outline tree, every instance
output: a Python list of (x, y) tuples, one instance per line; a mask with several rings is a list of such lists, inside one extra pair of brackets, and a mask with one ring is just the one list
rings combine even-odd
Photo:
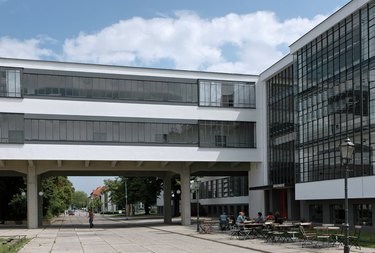
[(100, 199), (100, 197), (95, 197), (91, 199), (90, 200), (88, 204), (88, 208), (93, 211), (95, 212), (99, 212), (101, 209), (102, 203)]
[(63, 212), (68, 208), (71, 203), (72, 197), (74, 190), (72, 183), (65, 177), (60, 176), (56, 177), (49, 177), (42, 180), (43, 202), (43, 215), (46, 217), (56, 216)]
[(25, 178), (21, 177), (0, 177), (0, 221), (9, 219), (14, 220), (21, 220), (26, 219), (26, 198), (21, 195), (21, 192), (26, 192)]
[(88, 197), (86, 193), (82, 191), (74, 191), (72, 195), (72, 199), (71, 203), (75, 208), (79, 208), (87, 207), (88, 203)]
[(134, 204), (138, 202), (144, 203), (145, 207), (145, 213), (149, 214), (150, 209), (148, 208), (152, 205), (156, 203), (156, 199), (160, 192), (162, 188), (162, 180), (158, 178), (152, 177), (133, 177), (129, 178), (123, 177), (119, 177), (114, 180), (106, 180), (105, 184), (108, 188), (111, 193), (111, 201), (116, 204), (125, 207), (125, 179), (127, 182), (128, 204)]

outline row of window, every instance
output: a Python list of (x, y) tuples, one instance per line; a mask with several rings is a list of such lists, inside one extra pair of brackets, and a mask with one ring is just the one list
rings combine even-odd
[(0, 114), (0, 139), (2, 143), (44, 142), (49, 143), (60, 143), (64, 142), (73, 143), (95, 143), (122, 144), (131, 143), (144, 145), (151, 144), (188, 145), (198, 145), (202, 147), (222, 147), (245, 148), (255, 148), (255, 123), (249, 122), (200, 121), (196, 124), (145, 122), (107, 121), (93, 120), (71, 120), (49, 119), (32, 119), (28, 118), (24, 119), (24, 115), (20, 114)]
[[(255, 83), (239, 82), (207, 81), (200, 80), (197, 84), (193, 79), (191, 82), (187, 81), (163, 80), (142, 80), (126, 77), (126, 79), (97, 77), (58, 75), (35, 73), (24, 73), (22, 77), (20, 70), (0, 68), (0, 96), (11, 97), (32, 96), (65, 97), (84, 99), (107, 99), (112, 100), (145, 101), (163, 103), (171, 103), (198, 104), (202, 106), (224, 107), (255, 108)], [(198, 85), (199, 87), (199, 103), (198, 102)]]
[(229, 177), (222, 178), (206, 181), (201, 183), (200, 188), (200, 199), (215, 198), (237, 197), (239, 196), (248, 196), (248, 178), (244, 176), (233, 176)]
[(22, 85), (24, 96), (45, 96), (68, 97), (72, 97), (84, 99), (103, 99), (120, 100), (143, 101), (165, 102), (188, 103), (197, 103), (197, 86), (195, 83), (181, 82), (157, 81), (126, 79), (102, 78), (71, 76), (36, 74), (25, 73)]
[[(373, 205), (368, 203), (363, 204), (353, 204), (352, 207), (353, 217), (353, 221), (355, 225), (369, 226), (373, 226)], [(329, 209), (330, 213), (330, 222), (334, 224), (341, 224), (345, 223), (345, 210), (342, 204), (331, 204)], [(323, 223), (323, 204), (313, 204), (309, 206), (310, 221), (316, 222)]]

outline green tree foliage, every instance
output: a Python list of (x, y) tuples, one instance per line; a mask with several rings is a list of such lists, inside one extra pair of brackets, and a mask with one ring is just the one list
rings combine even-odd
[(25, 179), (22, 177), (0, 177), (0, 221), (7, 220), (21, 220), (26, 219), (27, 210), (26, 209), (26, 198), (21, 196), (21, 192), (25, 192), (26, 185), (25, 184)]
[(56, 177), (49, 177), (42, 180), (43, 202), (43, 215), (46, 217), (56, 216), (63, 212), (68, 208), (71, 203), (72, 197), (74, 190), (72, 183), (65, 177), (60, 176)]
[(87, 207), (88, 205), (88, 197), (86, 193), (82, 191), (76, 191), (72, 193), (72, 200), (71, 204), (76, 208), (80, 208)]
[(88, 207), (89, 209), (94, 211), (95, 212), (100, 212), (101, 210), (102, 203), (99, 197), (97, 197), (90, 199), (90, 200), (88, 204)]
[(9, 219), (14, 220), (22, 220), (26, 219), (27, 215), (27, 203), (26, 196), (22, 196), (21, 194), (15, 194), (9, 204)]
[(149, 207), (156, 203), (156, 199), (160, 192), (162, 188), (162, 180), (158, 178), (152, 177), (135, 177), (127, 178), (123, 177), (119, 177), (114, 180), (106, 180), (105, 184), (108, 188), (111, 193), (111, 201), (125, 208), (125, 180), (127, 180), (128, 204), (134, 204), (138, 202), (144, 203), (145, 207), (145, 213), (149, 215)]

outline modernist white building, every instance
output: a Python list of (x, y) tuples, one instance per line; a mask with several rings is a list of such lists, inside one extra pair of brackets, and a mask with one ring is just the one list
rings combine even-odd
[[(190, 224), (190, 175), (216, 175), (252, 173), (251, 170), (260, 170), (265, 156), (263, 142), (265, 129), (257, 126), (263, 114), (262, 99), (256, 99), (260, 91), (254, 87), (258, 76), (172, 70), (139, 68), (1, 58), (0, 63), (0, 169), (3, 176), (16, 172), (27, 176), (28, 226), (35, 229), (41, 220), (41, 199), (38, 195), (41, 177), (52, 175), (135, 175), (156, 176), (164, 179), (165, 192), (170, 192), (170, 179), (176, 175), (181, 178), (181, 196), (182, 224)], [(165, 222), (171, 222), (171, 207), (167, 203), (164, 209)], [(171, 199), (170, 194), (165, 194), (164, 199)]]
[(318, 222), (342, 224), (344, 220), (344, 179), (345, 167), (340, 156), (339, 146), (348, 136), (355, 144), (355, 156), (348, 164), (350, 171), (349, 186), (349, 224), (373, 226), (375, 219), (375, 175), (374, 162), (375, 130), (374, 126), (375, 118), (375, 1), (363, 0), (353, 0), (333, 14), (290, 46), (290, 54), (262, 73), (258, 84), (267, 88), (267, 114), (268, 138), (266, 166), (269, 174), (267, 184), (251, 188), (256, 191), (262, 190), (266, 197), (265, 204), (267, 209), (273, 210), (280, 209), (290, 216)]
[[(375, 141), (375, 0), (352, 0), (290, 46), (290, 54), (266, 70), (259, 76), (158, 69), (154, 69), (10, 59), (0, 59), (0, 169), (4, 175), (16, 172), (27, 175), (28, 216), (29, 228), (38, 227), (38, 182), (41, 177), (51, 175), (150, 175), (165, 179), (164, 212), (166, 223), (171, 221), (171, 177), (181, 177), (181, 207), (183, 224), (190, 224), (190, 198), (189, 181), (191, 175), (216, 177), (207, 179), (202, 204), (213, 208), (241, 204), (247, 199), (249, 216), (259, 211), (278, 211), (289, 219), (303, 219), (327, 223), (343, 223), (344, 171), (338, 147), (349, 136), (356, 145), (354, 159), (350, 162), (349, 197), (350, 224), (359, 224), (373, 226), (375, 218), (375, 175), (373, 150)], [(223, 198), (223, 177), (247, 175), (249, 191), (238, 203), (234, 198)]]

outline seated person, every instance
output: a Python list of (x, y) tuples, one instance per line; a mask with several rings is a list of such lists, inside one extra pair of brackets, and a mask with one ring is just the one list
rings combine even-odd
[(227, 229), (228, 225), (228, 220), (229, 220), (227, 215), (224, 211), (219, 217), (219, 219), (220, 227), (222, 231)]
[(245, 214), (245, 213), (241, 211), (238, 216), (236, 222), (237, 225), (242, 224), (243, 224), (246, 219)]
[(282, 224), (284, 220), (281, 216), (279, 212), (275, 212), (274, 219), (276, 224), (277, 223)]
[(270, 220), (274, 220), (275, 218), (272, 212), (268, 212), (268, 216), (267, 214), (266, 219), (268, 222)]
[(258, 212), (258, 216), (257, 217), (254, 221), (257, 223), (262, 223), (264, 220), (261, 212)]

